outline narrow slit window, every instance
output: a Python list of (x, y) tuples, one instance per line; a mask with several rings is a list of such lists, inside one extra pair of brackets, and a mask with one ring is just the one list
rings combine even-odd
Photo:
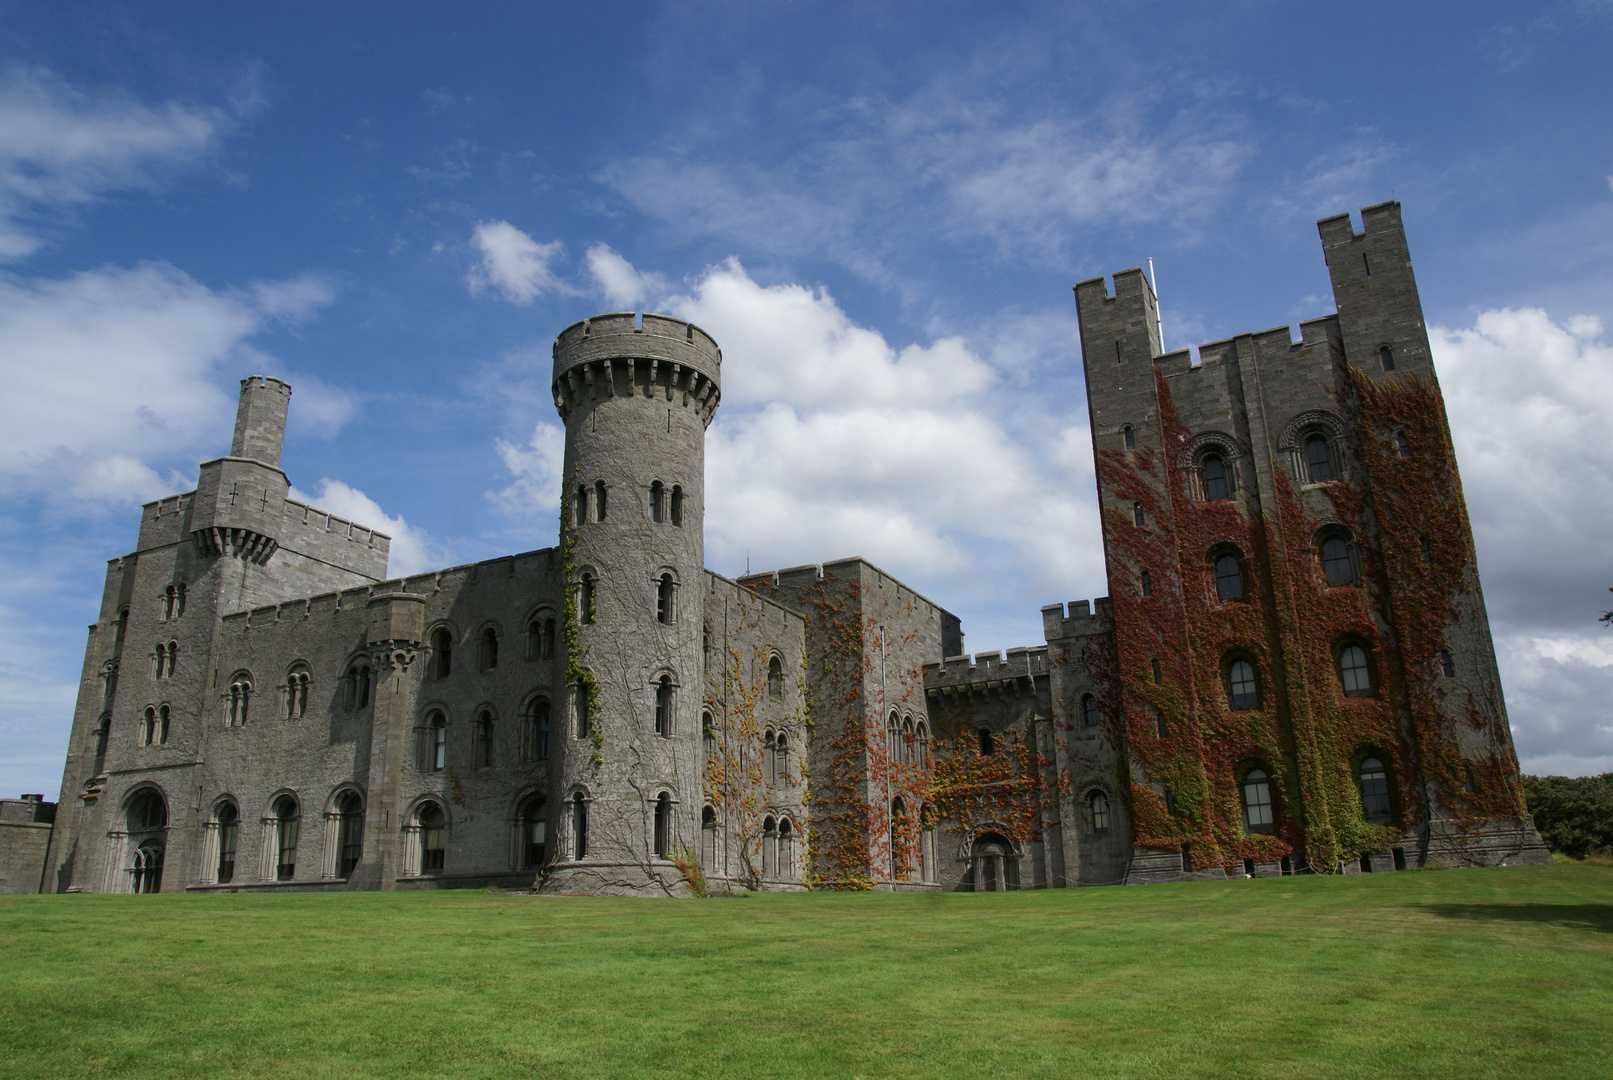
[(1145, 514), (1143, 506), (1141, 502), (1134, 502), (1133, 507), (1133, 512), (1134, 524), (1138, 527), (1144, 526), (1145, 522)]
[(1084, 727), (1096, 727), (1098, 722), (1098, 709), (1094, 695), (1086, 694), (1081, 698), (1081, 705), (1082, 723)]
[(1136, 449), (1135, 430), (1132, 425), (1123, 425), (1122, 430), (1124, 447), (1127, 451)]
[(670, 504), (670, 514), (671, 524), (675, 527), (681, 527), (683, 523), (684, 492), (681, 485), (674, 485), (671, 495)]
[(668, 573), (661, 576), (657, 588), (657, 620), (664, 624), (672, 624), (674, 620), (674, 608), (675, 584), (672, 575)]
[(1441, 672), (1445, 678), (1455, 678), (1455, 667), (1453, 659), (1449, 650), (1441, 650), (1439, 654), (1439, 660)]
[(585, 485), (580, 485), (577, 491), (575, 509), (575, 522), (578, 527), (588, 521), (589, 488)]
[(674, 688), (670, 675), (663, 675), (657, 683), (655, 702), (655, 734), (664, 737), (670, 737), (673, 733), (672, 729), (674, 700)]
[(654, 481), (650, 488), (650, 510), (651, 520), (658, 523), (663, 521), (664, 515), (665, 490), (663, 484), (659, 481)]
[(980, 728), (978, 734), (978, 747), (980, 756), (990, 756), (994, 754), (995, 748), (995, 740), (990, 728)]
[(1385, 344), (1380, 346), (1379, 355), (1383, 372), (1391, 372), (1395, 370), (1395, 362), (1393, 352), (1389, 345)]
[(595, 483), (595, 521), (605, 521), (607, 516), (607, 485), (602, 479)]
[(1141, 572), (1140, 580), (1141, 586), (1141, 594), (1146, 597), (1151, 595), (1152, 589), (1151, 575), (1149, 571), (1145, 570)]
[(1396, 432), (1395, 438), (1397, 455), (1403, 459), (1408, 459), (1412, 457), (1412, 451), (1408, 437), (1405, 432), (1402, 430)]
[(1150, 660), (1153, 680), (1156, 684), (1162, 682), (1162, 668), (1160, 660), (1157, 657)]

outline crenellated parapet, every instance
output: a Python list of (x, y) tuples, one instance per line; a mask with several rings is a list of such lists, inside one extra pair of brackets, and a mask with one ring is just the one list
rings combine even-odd
[(641, 396), (696, 409), (703, 424), (709, 424), (720, 399), (721, 350), (711, 336), (693, 324), (661, 315), (644, 314), (641, 325), (634, 312), (600, 315), (574, 324), (559, 335), (553, 347), (554, 367), (552, 391), (561, 419), (604, 398)]
[(1113, 629), (1113, 615), (1112, 604), (1109, 597), (1100, 597), (1090, 603), (1085, 600), (1069, 602), (1067, 612), (1064, 604), (1053, 604), (1042, 607), (1045, 639), (1050, 643), (1058, 640), (1110, 634)]
[(1006, 697), (1035, 693), (1035, 679), (1048, 673), (1048, 650), (1044, 647), (1020, 647), (1001, 652), (982, 652), (971, 658), (967, 655), (948, 657), (943, 662), (923, 665), (925, 693), (932, 699), (991, 695)]

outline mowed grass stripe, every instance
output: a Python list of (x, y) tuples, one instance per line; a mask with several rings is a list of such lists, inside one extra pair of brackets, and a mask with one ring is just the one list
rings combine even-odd
[(525, 1072), (558, 1077), (1109, 1077), (1574, 1077), (1603, 1075), (1613, 1054), (1613, 868), (1560, 866), (977, 895), (760, 895), (738, 900), (553, 899), (471, 893), (12, 898), (0, 902), (0, 1074), (21, 1077), (503, 1077)]

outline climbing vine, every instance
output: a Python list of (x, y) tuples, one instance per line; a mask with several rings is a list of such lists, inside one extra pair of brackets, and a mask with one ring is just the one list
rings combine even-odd
[(578, 685), (587, 703), (593, 776), (597, 777), (603, 765), (603, 726), (600, 722), (600, 693), (595, 675), (583, 665), (579, 634), (579, 618), (577, 592), (574, 581), (576, 532), (567, 525), (571, 521), (569, 496), (563, 483), (561, 495), (559, 531), (559, 568), (563, 594), (562, 609), (562, 636), (566, 659), (564, 677), (566, 683)]

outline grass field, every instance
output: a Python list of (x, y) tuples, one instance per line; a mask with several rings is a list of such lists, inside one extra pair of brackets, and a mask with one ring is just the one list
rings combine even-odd
[(15, 897), (0, 900), (0, 1075), (7, 1077), (1302, 1077), (1603, 1077), (1613, 1074), (1613, 867), (1553, 866), (978, 895), (798, 894), (711, 900), (549, 899), (476, 893)]

